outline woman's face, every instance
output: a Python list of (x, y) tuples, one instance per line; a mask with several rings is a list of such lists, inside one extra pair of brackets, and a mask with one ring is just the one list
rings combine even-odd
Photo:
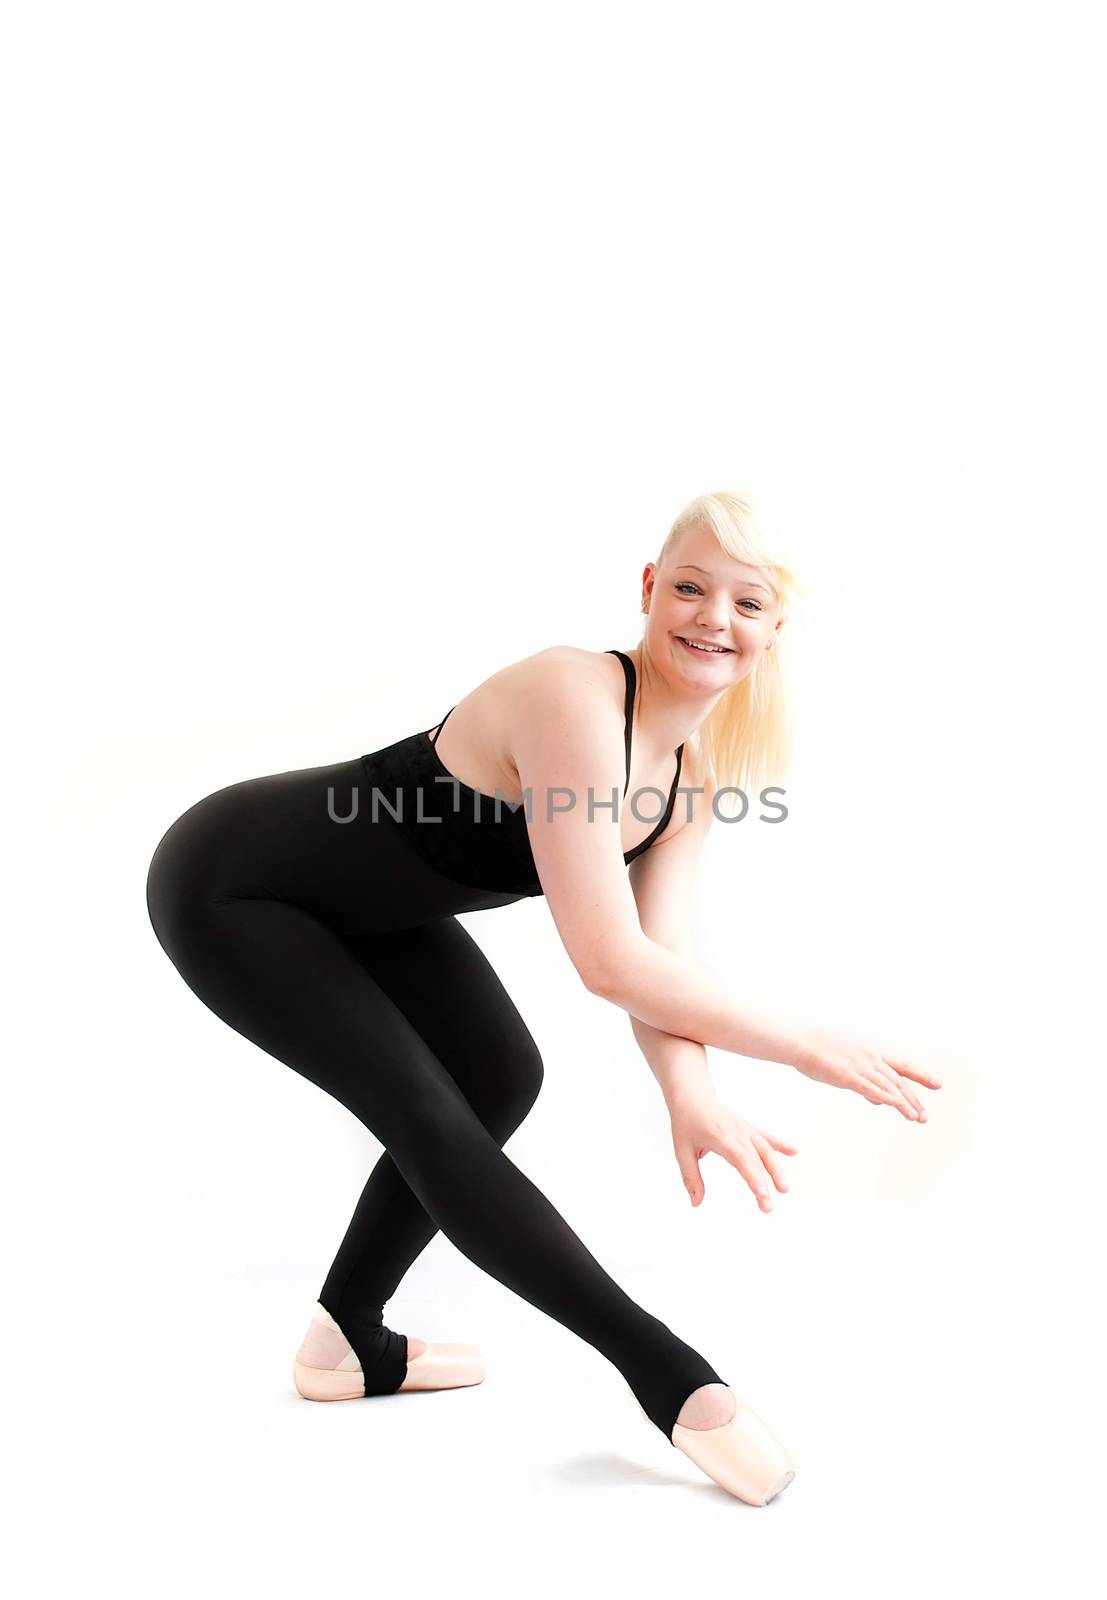
[[(771, 644), (773, 648), (785, 619), (761, 569), (734, 560), (723, 551), (708, 527), (696, 525), (684, 532), (660, 566), (648, 563), (643, 580), (643, 599), (648, 608), (644, 634), (652, 662), (691, 690), (718, 691), (745, 677), (755, 669), (764, 650)], [(695, 649), (696, 643), (714, 646), (713, 650)]]

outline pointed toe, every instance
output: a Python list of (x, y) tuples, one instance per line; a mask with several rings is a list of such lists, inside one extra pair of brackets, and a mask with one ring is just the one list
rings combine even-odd
[[(775, 1499), (795, 1478), (795, 1462), (776, 1436), (748, 1405), (735, 1394), (736, 1408), (733, 1418), (718, 1428), (697, 1430), (675, 1423), (670, 1441), (722, 1488), (745, 1503), (760, 1507)], [(645, 1420), (654, 1425), (632, 1389), (628, 1389)]]
[(753, 1410), (736, 1396), (735, 1416), (722, 1427), (698, 1430), (675, 1424), (671, 1441), (718, 1485), (748, 1505), (764, 1506), (778, 1496), (795, 1478), (795, 1463), (779, 1440)]

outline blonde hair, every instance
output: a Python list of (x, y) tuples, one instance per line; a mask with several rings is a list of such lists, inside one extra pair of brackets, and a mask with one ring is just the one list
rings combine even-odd
[[(753, 671), (723, 694), (692, 738), (701, 774), (706, 772), (715, 786), (742, 788), (752, 804), (763, 785), (781, 783), (791, 766), (793, 733), (787, 690), (788, 673), (787, 626), (774, 635), (772, 650), (763, 650)], [(699, 496), (683, 508), (670, 529), (655, 564), (661, 569), (684, 531), (698, 524), (710, 529), (722, 550), (735, 560), (757, 567), (785, 616), (803, 590), (782, 548), (761, 529), (748, 496), (726, 491)], [(730, 809), (721, 799), (719, 809)]]

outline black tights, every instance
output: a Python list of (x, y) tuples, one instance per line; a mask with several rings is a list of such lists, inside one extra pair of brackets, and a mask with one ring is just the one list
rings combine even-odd
[[(179, 817), (160, 842), (150, 864), (146, 903), (159, 941), (187, 984), (225, 1023), (349, 1107), (385, 1148), (364, 1189), (318, 1299), (342, 1329), (362, 1364), (367, 1395), (396, 1392), (406, 1373), (407, 1339), (383, 1326), (383, 1309), (408, 1268), (439, 1229), (476, 1265), (586, 1341), (616, 1366), (666, 1439), (687, 1396), (704, 1384), (724, 1382), (705, 1359), (629, 1298), (602, 1268), (555, 1208), (500, 1148), (534, 1103), (543, 1078), (543, 1061), (527, 1027), (480, 948), (452, 913), (506, 900), (467, 889), (432, 872), (385, 813), (369, 818), (365, 772), (357, 761), (245, 781), (210, 795)], [(329, 814), (350, 815), (351, 787), (362, 784), (360, 815), (344, 824)]]

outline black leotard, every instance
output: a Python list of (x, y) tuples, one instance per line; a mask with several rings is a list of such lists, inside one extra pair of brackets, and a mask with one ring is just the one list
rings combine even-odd
[[(407, 1339), (383, 1325), (383, 1309), (408, 1268), (438, 1230), (483, 1270), (590, 1344), (616, 1366), (666, 1439), (687, 1396), (704, 1384), (723, 1382), (705, 1359), (623, 1292), (546, 1198), (501, 1148), (538, 1096), (544, 1068), (539, 1048), (495, 972), (455, 913), (502, 905), (540, 892), (523, 817), (508, 810), (490, 825), (453, 811), (450, 784), (428, 786), (451, 800), (443, 824), (412, 827), (363, 795), (367, 775), (384, 790), (397, 774), (406, 793), (439, 762), (428, 735), (419, 733), (357, 760), (242, 780), (200, 799), (173, 822), (153, 852), (147, 880), (147, 908), (159, 942), (193, 992), (234, 1030), (321, 1087), (353, 1112), (386, 1148), (368, 1179), (318, 1299), (343, 1330), (363, 1368), (366, 1395), (394, 1393), (406, 1376)], [(617, 650), (627, 675), (627, 771), (629, 784), (633, 664)], [(628, 861), (650, 845), (671, 814), (676, 778), (665, 815)]]
[[(524, 804), (474, 790), (452, 775), (439, 759), (435, 746), (452, 706), (431, 738), (429, 731), (413, 734), (361, 759), (377, 797), (368, 801), (389, 809), (415, 850), (439, 872), (461, 884), (515, 898), (539, 896), (543, 893), (531, 851)], [(617, 650), (610, 650), (622, 663), (625, 679), (625, 796), (630, 783), (633, 711), (637, 675), (632, 658)], [(665, 809), (649, 836), (623, 855), (627, 865), (653, 844), (671, 820), (680, 775), (684, 744), (675, 751), (676, 767)]]

